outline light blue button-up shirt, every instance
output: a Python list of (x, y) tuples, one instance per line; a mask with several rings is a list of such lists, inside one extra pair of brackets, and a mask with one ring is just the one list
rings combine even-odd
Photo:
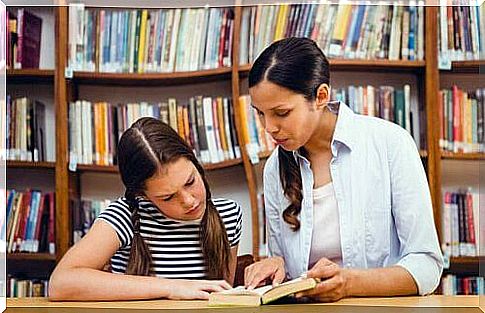
[[(397, 125), (382, 119), (354, 114), (349, 107), (341, 103), (338, 107), (338, 116), (331, 146), (332, 156), (330, 170), (338, 206), (343, 267), (365, 269), (397, 265), (405, 268), (413, 277), (421, 295), (433, 292), (439, 283), (443, 267), (443, 259), (439, 245), (433, 217), (432, 205), (426, 175), (414, 141), (407, 131)], [(275, 150), (268, 160), (264, 169), (264, 186), (266, 217), (268, 229), (268, 244), (270, 256), (283, 256), (288, 277), (295, 278), (308, 270), (313, 224), (313, 198), (312, 194), (314, 182), (310, 162), (298, 152), (293, 152), (301, 171), (303, 190), (302, 210), (299, 216), (301, 227), (296, 233), (282, 218), (282, 214), (289, 204), (284, 194), (279, 175), (278, 149)]]

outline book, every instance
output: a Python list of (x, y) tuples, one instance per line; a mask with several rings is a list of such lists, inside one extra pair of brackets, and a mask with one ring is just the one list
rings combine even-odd
[(269, 303), (284, 297), (292, 295), (298, 292), (309, 290), (315, 288), (320, 279), (300, 277), (275, 286), (269, 285), (249, 290), (242, 286), (220, 292), (214, 292), (209, 295), (209, 306), (229, 306), (233, 305), (256, 306)]

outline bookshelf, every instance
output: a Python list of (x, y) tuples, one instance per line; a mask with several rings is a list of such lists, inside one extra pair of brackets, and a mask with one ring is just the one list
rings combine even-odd
[[(234, 6), (234, 27), (232, 31), (233, 41), (231, 60), (232, 66), (207, 70), (189, 71), (169, 73), (107, 73), (75, 71), (68, 77), (65, 70), (68, 63), (68, 7), (57, 7), (53, 9), (55, 41), (55, 54), (54, 69), (16, 70), (7, 70), (7, 84), (24, 84), (39, 82), (53, 86), (55, 117), (55, 162), (42, 162), (34, 163), (15, 161), (7, 161), (8, 170), (18, 170), (29, 169), (54, 171), (54, 188), (56, 192), (56, 255), (28, 254), (9, 254), (8, 259), (9, 265), (24, 263), (30, 264), (40, 261), (58, 261), (70, 246), (72, 234), (70, 223), (69, 199), (80, 198), (83, 175), (118, 175), (117, 166), (78, 165), (76, 172), (69, 172), (68, 116), (69, 101), (80, 99), (79, 95), (88, 93), (99, 87), (116, 91), (125, 87), (132, 91), (148, 88), (206, 88), (212, 84), (222, 84), (233, 101), (235, 112), (239, 112), (239, 96), (247, 92), (247, 78), (251, 64), (240, 65), (239, 59), (242, 7)], [(357, 60), (337, 59), (330, 59), (330, 70), (337, 75), (383, 75), (413, 77), (417, 100), (424, 103), (426, 131), (426, 149), (421, 149), (419, 153), (426, 165), (428, 178), (433, 204), (435, 221), (440, 239), (442, 239), (441, 223), (442, 191), (442, 162), (449, 160), (459, 161), (464, 160), (470, 161), (485, 160), (484, 154), (469, 154), (442, 152), (438, 146), (439, 134), (438, 108), (437, 107), (441, 76), (451, 74), (478, 74), (479, 69), (485, 65), (485, 61), (472, 61), (452, 62), (452, 70), (446, 71), (438, 69), (438, 29), (434, 27), (427, 27), (425, 33), (424, 61)], [(252, 244), (252, 253), (257, 259), (259, 255), (259, 240), (258, 188), (261, 184), (260, 164), (255, 166), (251, 162), (246, 150), (241, 147), (241, 158), (204, 166), (209, 176), (226, 170), (232, 176), (236, 168), (244, 173), (245, 186), (235, 186), (239, 188), (247, 188), (251, 217), (250, 225)], [(452, 258), (448, 271), (458, 273), (468, 273), (470, 268), (478, 267), (481, 258)], [(425, 7), (425, 25), (438, 25), (438, 7)], [(242, 144), (243, 138), (240, 131), (242, 120), (237, 113), (235, 119), (238, 140)], [(258, 155), (261, 163), (271, 155), (266, 152)]]

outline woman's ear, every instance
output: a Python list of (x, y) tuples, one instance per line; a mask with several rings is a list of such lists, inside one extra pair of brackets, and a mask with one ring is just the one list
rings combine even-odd
[(330, 89), (329, 85), (324, 83), (319, 86), (316, 93), (316, 106), (318, 110), (324, 109), (328, 101), (330, 101)]

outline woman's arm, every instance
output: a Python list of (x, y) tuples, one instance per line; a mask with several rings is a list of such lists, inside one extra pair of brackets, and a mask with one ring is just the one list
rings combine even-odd
[(318, 278), (322, 280), (315, 289), (298, 294), (297, 296), (309, 296), (323, 302), (334, 301), (347, 297), (370, 296), (392, 296), (415, 295), (418, 291), (417, 286), (413, 278), (407, 270), (399, 266), (394, 266), (385, 268), (361, 269), (341, 268), (335, 263), (323, 257), (307, 274), (307, 277)]
[(125, 275), (103, 272), (102, 269), (119, 247), (119, 242), (116, 232), (105, 221), (96, 221), (86, 236), (68, 251), (59, 263), (51, 276), (49, 286), (49, 296), (51, 300), (121, 300), (159, 298), (186, 299), (207, 299), (209, 291), (218, 291), (230, 288), (226, 281), (206, 281), (172, 280), (143, 276)]

